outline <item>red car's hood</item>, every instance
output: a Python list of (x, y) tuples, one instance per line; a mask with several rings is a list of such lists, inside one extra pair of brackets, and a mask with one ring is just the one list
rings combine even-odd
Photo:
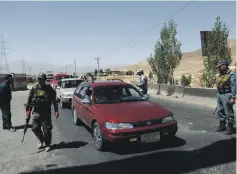
[(172, 114), (172, 113), (164, 108), (157, 104), (152, 103), (148, 101), (142, 101), (140, 102), (128, 102), (112, 104), (100, 104), (95, 106), (95, 112), (98, 113), (98, 117), (103, 116), (101, 117), (105, 117), (107, 121), (124, 122), (132, 122), (150, 120), (154, 119), (158, 119)]

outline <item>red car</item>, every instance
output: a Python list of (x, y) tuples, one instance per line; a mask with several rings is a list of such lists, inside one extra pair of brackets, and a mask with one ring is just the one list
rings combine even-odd
[(109, 80), (105, 81), (92, 81), (82, 82), (75, 90), (72, 100), (72, 104), (74, 123), (77, 125), (83, 123), (91, 129), (95, 147), (99, 150), (103, 149), (112, 142), (133, 142), (150, 143), (158, 141), (164, 137), (175, 137), (178, 128), (177, 123), (173, 116), (173, 113), (157, 104), (151, 103), (137, 88), (132, 85), (119, 80)]
[(70, 76), (66, 74), (60, 73), (58, 74), (57, 74), (53, 77), (54, 78), (50, 80), (51, 84), (52, 87), (55, 88), (57, 87), (55, 86), (57, 86), (59, 81), (64, 78), (69, 78)]

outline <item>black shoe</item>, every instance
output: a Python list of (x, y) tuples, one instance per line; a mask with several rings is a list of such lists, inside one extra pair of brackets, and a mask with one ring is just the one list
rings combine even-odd
[(227, 127), (225, 134), (228, 135), (234, 134), (233, 133), (233, 125), (231, 124), (230, 123)]
[(12, 132), (16, 132), (16, 129), (13, 127), (8, 128), (10, 127), (3, 127), (3, 130), (8, 130)]
[(219, 126), (216, 130), (216, 132), (222, 132), (226, 130), (226, 127), (225, 122), (221, 121), (223, 122), (220, 122)]

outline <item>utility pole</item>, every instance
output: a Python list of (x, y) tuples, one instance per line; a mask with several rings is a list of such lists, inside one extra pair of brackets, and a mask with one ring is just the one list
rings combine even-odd
[(25, 72), (25, 61), (23, 56), (22, 65), (22, 74), (26, 73)]
[(98, 57), (95, 58), (95, 59), (97, 62), (98, 69), (97, 72), (98, 70), (97, 75), (99, 78), (99, 70), (100, 72), (99, 65), (99, 61), (102, 59)]
[(77, 73), (76, 66), (76, 60), (74, 60), (75, 72), (74, 76), (76, 76), (76, 71)]
[(66, 75), (67, 73), (67, 65), (65, 66), (66, 70)]
[[(4, 73), (4, 69), (8, 72), (6, 73), (10, 73), (10, 72), (6, 56), (6, 52), (4, 51), (8, 48), (5, 47), (5, 43), (6, 43), (8, 42), (4, 42), (3, 35), (2, 33), (1, 38), (1, 48), (0, 46), (1, 52), (1, 60), (0, 64), (1, 62), (0, 67), (0, 72), (3, 73)], [(5, 68), (3, 62), (5, 59)]]
[(28, 74), (29, 73), (30, 76), (31, 74), (31, 68), (29, 66), (28, 72), (29, 70)]

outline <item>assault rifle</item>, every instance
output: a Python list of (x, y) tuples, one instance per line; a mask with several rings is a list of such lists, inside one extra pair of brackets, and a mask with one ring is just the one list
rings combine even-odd
[[(24, 129), (23, 134), (22, 143), (23, 143), (25, 135), (27, 131), (30, 119), (30, 116), (26, 118)], [(26, 104), (24, 105), (25, 107), (23, 108), (26, 108)]]

